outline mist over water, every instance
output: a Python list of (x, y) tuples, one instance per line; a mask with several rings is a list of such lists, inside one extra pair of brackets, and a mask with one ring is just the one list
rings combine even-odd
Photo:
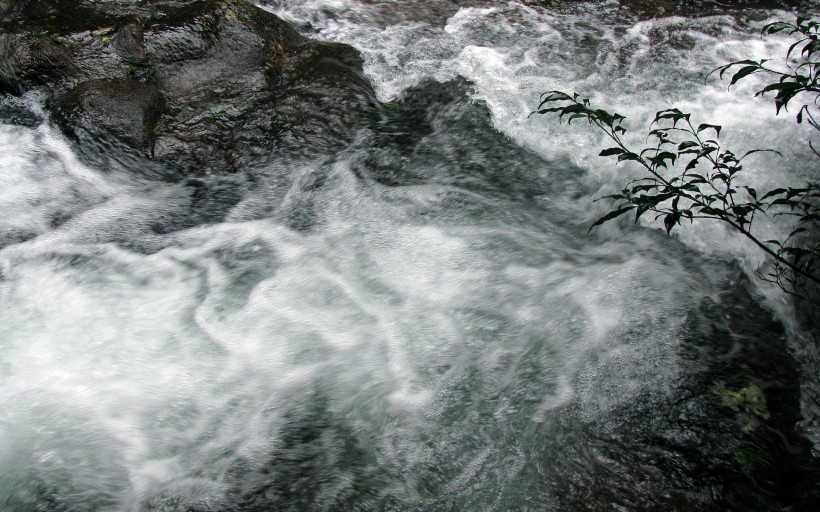
[[(806, 131), (753, 95), (754, 79), (731, 91), (706, 72), (726, 61), (784, 54), (787, 39), (759, 39), (759, 27), (779, 12), (750, 17), (667, 18), (641, 21), (609, 4), (549, 12), (513, 3), (426, 17), (349, 1), (280, 2), (265, 6), (313, 36), (355, 45), (384, 107), (383, 121), (342, 152), (325, 157), (278, 157), (237, 174), (168, 183), (126, 161), (99, 169), (79, 161), (72, 146), (48, 123), (0, 127), (0, 511), (507, 510), (718, 510), (735, 453), (726, 442), (737, 427), (716, 415), (707, 398), (719, 381), (740, 389), (764, 374), (774, 399), (794, 385), (795, 363), (776, 351), (788, 344), (808, 369), (804, 389), (816, 390), (816, 357), (796, 328), (782, 298), (748, 278), (761, 256), (719, 227), (695, 223), (671, 239), (650, 223), (602, 226), (587, 236), (588, 226), (608, 208), (591, 200), (618, 187), (634, 171), (597, 158), (602, 142), (587, 126), (560, 127), (555, 119), (527, 116), (547, 89), (578, 91), (629, 117), (636, 141), (656, 110), (675, 104), (702, 121), (723, 124), (727, 143), (746, 150), (764, 144), (783, 150), (784, 160), (763, 156), (748, 174), (754, 185), (797, 184), (811, 173)], [(817, 409), (803, 396), (804, 427), (817, 443)]]

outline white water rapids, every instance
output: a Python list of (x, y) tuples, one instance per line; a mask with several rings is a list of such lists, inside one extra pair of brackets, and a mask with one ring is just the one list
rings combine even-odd
[[(752, 21), (726, 16), (638, 20), (607, 3), (551, 12), (513, 2), (485, 8), (461, 8), (441, 24), (397, 8), (389, 14), (353, 0), (274, 1), (266, 7), (318, 38), (349, 43), (363, 52), (366, 73), (388, 109), (405, 101), (430, 102), (429, 125), (414, 153), (368, 146), (368, 138), (332, 158), (284, 162), (209, 181), (202, 188), (159, 182), (127, 168), (94, 169), (79, 161), (69, 143), (48, 122), (33, 128), (0, 124), (0, 493), (0, 510), (7, 511), (452, 510), (566, 510), (566, 489), (591, 466), (617, 469), (609, 453), (581, 437), (588, 425), (605, 425), (594, 432), (631, 432), (625, 410), (649, 411), (672, 400), (698, 364), (680, 354), (688, 339), (697, 337), (703, 301), (722, 304), (753, 331), (775, 325), (758, 305), (775, 312), (793, 349), (816, 377), (816, 355), (794, 326), (788, 302), (776, 291), (745, 278), (763, 258), (749, 243), (713, 224), (685, 225), (672, 240), (648, 220), (637, 227), (610, 223), (586, 235), (589, 225), (610, 206), (592, 199), (616, 189), (632, 172), (598, 156), (604, 142), (588, 125), (560, 126), (555, 118), (529, 115), (546, 89), (590, 94), (594, 103), (627, 115), (636, 144), (655, 111), (676, 104), (701, 122), (723, 124), (726, 144), (741, 151), (766, 145), (780, 149), (784, 158), (762, 155), (746, 173), (756, 187), (797, 185), (816, 172), (806, 129), (753, 93), (762, 81), (752, 77), (730, 90), (707, 71), (727, 61), (784, 55), (788, 37), (759, 38), (759, 28), (777, 12)], [(424, 95), (443, 94), (426, 79), (447, 82), (462, 77), (471, 100), (435, 103)], [(663, 496), (666, 476), (645, 469), (656, 490), (635, 483), (636, 495)], [(804, 428), (817, 440), (817, 410), (803, 397)], [(646, 510), (635, 500), (617, 510)], [(695, 488), (691, 504), (709, 492)], [(395, 175), (396, 187), (376, 176)], [(810, 376), (803, 387), (818, 389)]]

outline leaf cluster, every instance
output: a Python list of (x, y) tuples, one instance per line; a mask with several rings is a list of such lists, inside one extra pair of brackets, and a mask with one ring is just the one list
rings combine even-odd
[[(820, 22), (799, 16), (794, 24), (780, 21), (766, 25), (762, 30), (763, 36), (783, 32), (790, 35), (798, 34), (798, 40), (789, 47), (785, 57), (786, 70), (782, 71), (772, 68), (766, 58), (760, 61), (744, 60), (729, 63), (715, 69), (711, 73), (718, 72), (721, 80), (727, 72), (733, 73), (729, 83), (730, 87), (745, 77), (757, 73), (763, 73), (777, 78), (776, 82), (770, 83), (757, 92), (755, 96), (763, 96), (769, 93), (774, 93), (774, 101), (777, 115), (782, 110), (788, 110), (789, 102), (801, 93), (820, 94)], [(817, 107), (817, 95), (811, 102), (802, 104), (796, 116), (797, 123), (802, 123), (804, 119), (815, 129), (820, 130), (820, 125), (810, 109), (810, 103)], [(794, 57), (795, 63), (789, 63)]]
[[(667, 234), (683, 222), (702, 218), (720, 221), (747, 237), (768, 255), (767, 263), (756, 270), (760, 278), (778, 285), (786, 292), (820, 305), (820, 240), (816, 237), (820, 229), (820, 185), (808, 182), (804, 187), (761, 190), (743, 184), (742, 178), (746, 157), (759, 152), (780, 153), (770, 149), (755, 149), (738, 156), (719, 143), (721, 127), (709, 123), (694, 124), (689, 114), (674, 108), (658, 111), (650, 126), (647, 138), (649, 145), (639, 150), (628, 147), (622, 139), (627, 131), (623, 124), (624, 116), (593, 107), (587, 98), (559, 91), (543, 93), (538, 109), (532, 114), (557, 114), (560, 120), (585, 120), (604, 132), (614, 144), (600, 152), (600, 156), (617, 158), (617, 162), (633, 162), (646, 171), (643, 177), (629, 182), (618, 192), (604, 197), (615, 202), (615, 208), (594, 222), (590, 229), (633, 211), (635, 223), (646, 214), (663, 221)], [(771, 67), (768, 60), (745, 60), (733, 62), (717, 68), (720, 79), (730, 72), (729, 87), (752, 74), (761, 73), (775, 77), (776, 81), (763, 87), (755, 96), (773, 93), (776, 113), (788, 109), (790, 102), (801, 94), (815, 97), (801, 105), (795, 118), (799, 124), (805, 121), (816, 130), (820, 130), (820, 124), (814, 114), (820, 100), (820, 24), (808, 18), (798, 17), (795, 23), (777, 22), (766, 25), (762, 31), (763, 36), (782, 32), (799, 37), (788, 49), (784, 61), (785, 72)], [(781, 240), (762, 240), (753, 233), (754, 221), (761, 216), (787, 216), (793, 220), (788, 236)], [(811, 146), (818, 158), (820, 153)]]
[[(557, 114), (560, 120), (572, 121), (582, 119), (602, 130), (614, 144), (600, 152), (600, 156), (617, 158), (617, 162), (630, 161), (646, 170), (644, 177), (628, 182), (619, 192), (601, 198), (615, 201), (616, 207), (593, 223), (590, 229), (633, 211), (635, 223), (646, 214), (663, 221), (667, 234), (684, 221), (698, 219), (709, 219), (721, 221), (749, 238), (769, 255), (771, 263), (767, 274), (760, 270), (759, 277), (776, 283), (791, 293), (807, 296), (800, 291), (809, 281), (820, 284), (820, 246), (817, 242), (805, 243), (805, 235), (817, 227), (820, 216), (820, 186), (811, 183), (801, 188), (781, 188), (761, 190), (745, 185), (738, 179), (742, 174), (747, 157), (759, 152), (779, 152), (768, 149), (754, 149), (739, 156), (722, 146), (719, 140), (721, 126), (706, 123), (694, 124), (689, 114), (673, 108), (657, 112), (648, 133), (649, 146), (639, 150), (628, 147), (622, 138), (628, 130), (623, 126), (624, 116), (591, 106), (589, 99), (559, 91), (543, 93), (538, 109), (532, 114)], [(761, 215), (777, 216), (784, 215), (795, 217), (794, 228), (785, 240), (761, 240), (752, 233), (753, 222)]]

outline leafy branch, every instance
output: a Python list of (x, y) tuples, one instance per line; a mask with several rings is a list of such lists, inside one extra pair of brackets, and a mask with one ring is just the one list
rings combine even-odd
[[(668, 235), (685, 220), (708, 219), (724, 223), (750, 240), (767, 255), (767, 263), (755, 270), (759, 278), (775, 284), (788, 293), (820, 305), (820, 241), (816, 238), (820, 224), (820, 186), (811, 182), (804, 186), (758, 190), (741, 182), (743, 164), (747, 157), (760, 152), (781, 153), (770, 149), (754, 149), (739, 156), (719, 144), (720, 126), (706, 123), (694, 125), (689, 114), (674, 108), (658, 111), (651, 124), (647, 139), (653, 142), (642, 150), (632, 150), (622, 139), (628, 130), (623, 126), (624, 116), (593, 107), (587, 98), (559, 91), (550, 91), (543, 94), (537, 110), (531, 114), (558, 114), (559, 121), (583, 119), (604, 132), (615, 145), (601, 151), (600, 156), (616, 157), (618, 162), (634, 162), (645, 171), (645, 175), (626, 184), (620, 192), (599, 198), (615, 201), (616, 207), (593, 223), (590, 229), (634, 211), (636, 223), (643, 215), (653, 215), (655, 220), (662, 219)], [(786, 56), (786, 71), (779, 71), (768, 65), (769, 60), (732, 62), (716, 69), (722, 79), (725, 73), (732, 71), (729, 87), (756, 72), (777, 76), (777, 81), (763, 87), (755, 96), (773, 92), (777, 115), (800, 93), (815, 94), (813, 101), (802, 105), (795, 118), (799, 124), (805, 119), (817, 131), (820, 126), (810, 107), (816, 108), (820, 99), (820, 23), (799, 16), (795, 23), (777, 22), (764, 26), (763, 36), (781, 32), (798, 35), (799, 39), (789, 47)], [(774, 217), (786, 216), (792, 219), (789, 235), (781, 240), (764, 240), (752, 231), (760, 215)], [(790, 65), (788, 59), (797, 56)]]
[[(721, 79), (731, 69), (734, 73), (729, 83), (729, 88), (743, 78), (756, 73), (763, 73), (777, 78), (777, 82), (766, 85), (754, 95), (761, 96), (774, 91), (774, 101), (777, 115), (781, 109), (788, 110), (788, 104), (793, 98), (801, 93), (815, 93), (815, 98), (811, 103), (817, 107), (820, 90), (820, 22), (798, 16), (794, 24), (780, 21), (766, 25), (762, 30), (762, 36), (783, 32), (792, 35), (798, 34), (798, 40), (789, 47), (785, 57), (786, 71), (780, 71), (771, 67), (767, 64), (771, 60), (764, 59), (759, 61), (749, 60), (736, 61), (719, 67), (710, 73), (718, 72)], [(812, 111), (808, 103), (804, 103), (797, 112), (796, 119), (799, 124), (805, 119), (815, 129), (820, 130), (820, 124)], [(796, 63), (789, 65), (789, 61), (795, 55)]]
[[(560, 119), (584, 119), (601, 130), (616, 144), (601, 151), (600, 156), (617, 157), (618, 162), (634, 161), (646, 171), (649, 175), (630, 182), (618, 193), (603, 197), (617, 202), (617, 207), (596, 221), (590, 229), (630, 212), (635, 211), (635, 222), (646, 214), (654, 214), (654, 219), (662, 219), (668, 234), (684, 220), (709, 219), (721, 221), (748, 238), (771, 258), (771, 268), (768, 273), (758, 272), (761, 278), (776, 283), (789, 293), (817, 302), (806, 290), (807, 283), (820, 284), (820, 245), (815, 240), (805, 244), (805, 235), (820, 221), (820, 187), (814, 184), (799, 188), (780, 188), (764, 191), (738, 184), (738, 176), (742, 173), (744, 159), (755, 153), (774, 150), (751, 150), (739, 157), (723, 148), (717, 140), (722, 127), (710, 124), (693, 125), (690, 115), (677, 109), (669, 109), (657, 112), (648, 135), (655, 143), (639, 151), (632, 151), (621, 138), (627, 131), (623, 124), (624, 116), (592, 107), (588, 99), (558, 91), (551, 91), (543, 95), (537, 114), (558, 113)], [(762, 240), (751, 232), (757, 215), (794, 216), (796, 221), (786, 240)]]

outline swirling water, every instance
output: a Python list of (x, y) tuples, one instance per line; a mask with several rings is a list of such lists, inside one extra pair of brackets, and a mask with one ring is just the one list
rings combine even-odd
[[(724, 61), (784, 53), (787, 38), (759, 39), (758, 27), (781, 12), (641, 20), (613, 3), (547, 10), (510, 2), (456, 10), (446, 2), (364, 4), (352, 0), (273, 1), (265, 5), (314, 37), (350, 43), (360, 50), (385, 111), (380, 125), (363, 131), (351, 148), (331, 156), (279, 158), (236, 175), (167, 183), (125, 162), (101, 169), (80, 162), (70, 144), (48, 123), (0, 124), (0, 226), (0, 508), (11, 511), (500, 510), (754, 510), (786, 503), (774, 489), (760, 490), (745, 444), (769, 439), (746, 431), (777, 415), (787, 438), (797, 410), (796, 353), (804, 366), (804, 389), (817, 389), (813, 347), (799, 330), (784, 298), (748, 278), (761, 256), (743, 240), (713, 225), (695, 224), (669, 239), (652, 223), (607, 225), (587, 235), (588, 225), (608, 208), (592, 199), (616, 188), (630, 172), (596, 157), (603, 141), (585, 126), (562, 127), (553, 119), (527, 116), (545, 89), (577, 90), (629, 116), (637, 130), (658, 109), (675, 103), (705, 121), (723, 124), (728, 143), (749, 149), (763, 142), (784, 150), (783, 161), (763, 155), (749, 177), (754, 184), (798, 183), (813, 173), (806, 131), (753, 95), (754, 79), (731, 91), (705, 73)], [(722, 387), (765, 390), (767, 401), (733, 409), (719, 400)], [(803, 394), (801, 427), (816, 443), (817, 411)]]

